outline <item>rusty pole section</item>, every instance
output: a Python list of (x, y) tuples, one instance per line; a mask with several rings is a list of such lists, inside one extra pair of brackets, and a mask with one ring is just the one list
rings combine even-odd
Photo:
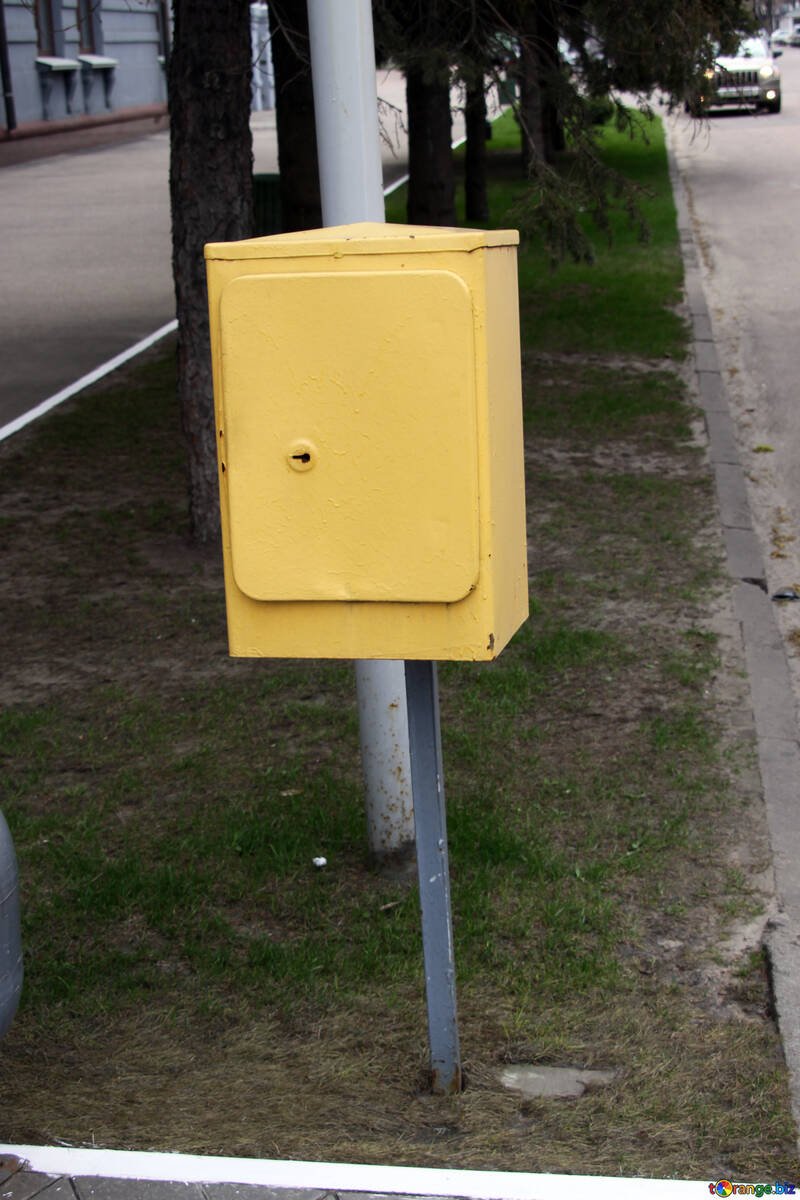
[(429, 661), (406, 661), (405, 666), (415, 823), (432, 1080), (433, 1093), (452, 1094), (461, 1090), (462, 1081), (457, 1012), (445, 804), (439, 713), (437, 664)]

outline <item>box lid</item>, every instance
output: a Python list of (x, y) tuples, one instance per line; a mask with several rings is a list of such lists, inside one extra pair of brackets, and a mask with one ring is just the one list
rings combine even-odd
[(254, 600), (458, 601), (473, 589), (479, 572), (479, 504), (473, 310), (470, 292), (458, 275), (442, 270), (367, 271), (242, 274), (226, 285), (220, 302), (223, 434), (220, 459), (228, 493), (232, 569), (238, 588)]

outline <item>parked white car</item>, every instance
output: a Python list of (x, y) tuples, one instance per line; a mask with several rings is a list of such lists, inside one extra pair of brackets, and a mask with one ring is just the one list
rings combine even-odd
[(776, 30), (771, 34), (770, 41), (772, 47), (781, 47), (794, 44), (792, 39), (795, 35), (795, 30), (782, 28)]
[(714, 107), (749, 107), (762, 108), (775, 113), (781, 110), (781, 90), (780, 73), (766, 39), (759, 37), (743, 38), (736, 56), (721, 56), (715, 60), (714, 67), (707, 70), (700, 91), (687, 100), (687, 107), (694, 115), (701, 115)]

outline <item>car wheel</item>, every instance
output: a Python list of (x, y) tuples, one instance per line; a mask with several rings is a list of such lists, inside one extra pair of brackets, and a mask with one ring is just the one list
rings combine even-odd
[(767, 107), (769, 112), (774, 113), (779, 113), (781, 110), (781, 99), (779, 96), (775, 101), (771, 102)]

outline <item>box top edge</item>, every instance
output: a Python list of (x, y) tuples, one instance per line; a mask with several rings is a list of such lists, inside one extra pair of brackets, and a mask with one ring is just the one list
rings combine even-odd
[(227, 242), (210, 242), (205, 247), (205, 259), (234, 261), (259, 258), (359, 254), (416, 251), (463, 251), (502, 246), (515, 246), (520, 242), (517, 230), (489, 230), (426, 226), (401, 225), (375, 222), (360, 222), (350, 224)]

